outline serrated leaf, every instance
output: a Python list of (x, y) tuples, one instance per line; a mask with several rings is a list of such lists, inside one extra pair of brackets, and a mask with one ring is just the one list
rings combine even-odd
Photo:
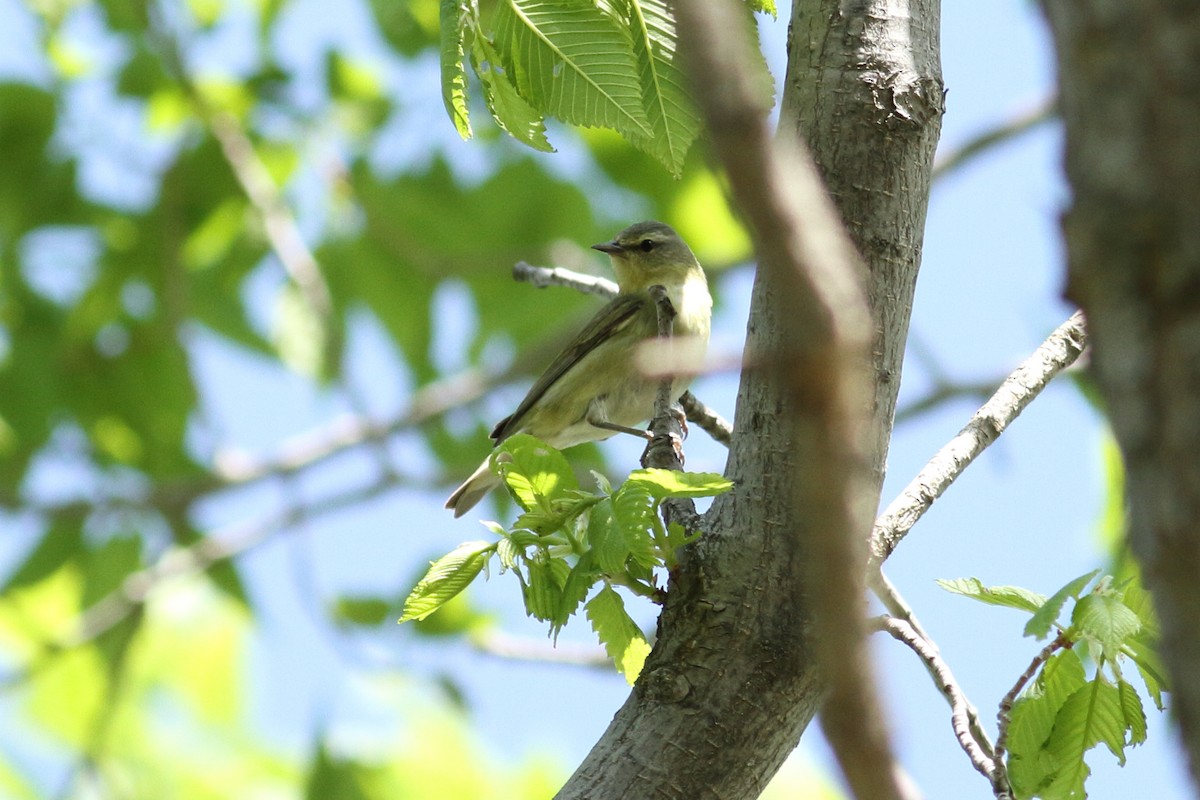
[(1086, 683), (1086, 675), (1080, 658), (1071, 651), (1064, 650), (1048, 659), (1036, 679), (1014, 706), (1009, 730), (1010, 752), (1026, 755), (1041, 748), (1051, 733), (1057, 713), (1067, 698)]
[(586, 614), (601, 643), (609, 656), (630, 685), (634, 684), (650, 651), (650, 647), (644, 636), (625, 609), (623, 600), (611, 586), (605, 586), (586, 606)]
[(1157, 640), (1151, 638), (1144, 632), (1130, 638), (1124, 649), (1124, 653), (1134, 661), (1150, 695), (1157, 708), (1161, 711), (1165, 708), (1162, 698), (1162, 691), (1168, 685), (1164, 676), (1164, 672), (1157, 649)]
[(1135, 688), (1125, 680), (1120, 680), (1117, 685), (1124, 722), (1128, 733), (1128, 745), (1135, 746), (1145, 742), (1147, 734), (1147, 726), (1144, 708), (1139, 695)]
[(686, 78), (676, 62), (676, 34), (672, 11), (665, 0), (613, 0), (622, 10), (632, 43), (632, 52), (639, 71), (642, 101), (653, 134), (649, 139), (633, 140), (638, 147), (656, 158), (675, 176), (680, 176), (686, 153), (700, 132), (700, 117), (686, 88)]
[(1095, 642), (1099, 645), (1104, 658), (1110, 660), (1115, 660), (1129, 637), (1137, 633), (1141, 628), (1141, 623), (1137, 615), (1116, 596), (1109, 593), (1093, 593), (1079, 599), (1072, 613), (1072, 624), (1079, 635)]
[(966, 596), (990, 605), (1014, 608), (1034, 613), (1038, 611), (1046, 601), (1045, 596), (1021, 587), (1011, 586), (986, 587), (978, 578), (962, 578), (960, 579), (936, 579), (937, 585), (949, 592)]
[(1159, 628), (1157, 616), (1151, 596), (1141, 583), (1140, 574), (1124, 590), (1122, 600), (1137, 616), (1141, 623), (1144, 632), (1157, 640)]
[(1081, 788), (1088, 771), (1083, 759), (1086, 752), (1099, 743), (1104, 743), (1123, 765), (1125, 761), (1124, 753), (1125, 729), (1123, 713), (1117, 688), (1100, 676), (1075, 691), (1062, 706), (1056, 718), (1054, 728), (1045, 745), (1046, 749), (1059, 763), (1059, 774), (1051, 781), (1060, 785)]
[(658, 516), (658, 503), (649, 489), (644, 484), (627, 482), (611, 496), (614, 523), (623, 537), (629, 553), (635, 562), (644, 567), (652, 567), (657, 565), (658, 561), (654, 551), (654, 537), (661, 532), (662, 523)]
[(557, 450), (526, 434), (516, 434), (498, 445), (491, 457), (492, 467), (502, 475), (518, 503), (527, 511), (536, 508), (551, 510), (550, 502), (568, 490), (578, 489), (578, 482), (566, 458)]
[(524, 549), (520, 547), (510, 537), (506, 537), (497, 542), (497, 553), (503, 570), (509, 570), (514, 569), (519, 559), (524, 558)]
[(589, 554), (584, 554), (571, 570), (562, 587), (558, 608), (555, 613), (551, 628), (551, 637), (556, 639), (558, 633), (584, 600), (599, 576), (598, 570)]
[(1055, 624), (1063, 606), (1069, 597), (1078, 597), (1088, 583), (1101, 572), (1097, 569), (1075, 579), (1064, 586), (1048, 599), (1029, 621), (1024, 630), (1024, 636), (1034, 636), (1038, 639), (1044, 639)]
[(464, 62), (465, 58), (464, 42), (467, 26), (471, 18), (471, 5), (469, 0), (440, 0), (440, 59), (443, 103), (449, 116), (460, 136), (465, 140), (472, 136), (467, 103), (467, 86)]
[(639, 73), (630, 49), (628, 34), (590, 0), (501, 0), (494, 16), (494, 40), (509, 78), (519, 93), (533, 107), (574, 125), (611, 127), (626, 136), (649, 137), (654, 135), (642, 106)]
[(777, 18), (777, 8), (774, 0), (746, 0), (747, 4), (751, 10), (760, 13), (765, 13), (770, 14), (773, 18)]
[(1054, 729), (1059, 711), (1069, 698), (1086, 683), (1085, 671), (1079, 658), (1073, 651), (1064, 650), (1049, 658), (1032, 685), (1028, 687), (1011, 711), (1008, 733), (1010, 777), (1018, 796), (1026, 797), (1040, 794), (1059, 778), (1056, 791), (1067, 787), (1061, 780), (1062, 763), (1058, 754), (1050, 752), (1045, 746)]
[(471, 57), (472, 65), (480, 82), (486, 104), (493, 118), (500, 127), (522, 143), (542, 152), (554, 152), (554, 148), (547, 139), (544, 116), (520, 96), (501, 66), (500, 56), (492, 44), (483, 36), (477, 36), (472, 44)]
[(634, 484), (645, 487), (654, 497), (661, 500), (668, 497), (695, 498), (714, 496), (730, 490), (734, 484), (718, 473), (699, 473), (653, 468), (636, 470), (630, 474), (625, 484)]
[(591, 509), (587, 528), (587, 541), (596, 563), (601, 571), (613, 574), (623, 571), (629, 550), (625, 537), (614, 518), (611, 500), (603, 500)]
[(480, 541), (462, 543), (455, 550), (432, 563), (431, 567), (406, 599), (400, 622), (423, 619), (433, 613), (440, 606), (461, 592), (482, 570), (489, 556), (496, 548), (497, 544)]
[(525, 587), (524, 597), (527, 613), (534, 618), (544, 621), (553, 621), (556, 613), (561, 604), (562, 591), (551, 564), (537, 559), (531, 559), (526, 562), (528, 573), (528, 582)]

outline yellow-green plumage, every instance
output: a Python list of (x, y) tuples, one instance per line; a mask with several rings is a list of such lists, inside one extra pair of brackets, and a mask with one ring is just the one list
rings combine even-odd
[[(690, 249), (668, 225), (652, 221), (633, 224), (611, 241), (592, 246), (610, 255), (620, 293), (597, 313), (542, 374), (511, 416), (499, 422), (490, 436), (498, 443), (520, 431), (534, 436), (559, 449), (611, 437), (615, 432), (589, 423), (598, 420), (624, 427), (634, 427), (651, 417), (658, 381), (644, 377), (636, 368), (634, 355), (639, 343), (657, 335), (657, 309), (648, 291), (654, 284), (664, 286), (677, 312), (672, 333), (677, 337), (693, 337), (706, 347), (709, 335), (712, 303), (703, 271)], [(501, 481), (484, 463), (448, 499), (446, 505), (460, 517)], [(673, 379), (673, 397), (679, 397), (690, 382), (689, 376)]]

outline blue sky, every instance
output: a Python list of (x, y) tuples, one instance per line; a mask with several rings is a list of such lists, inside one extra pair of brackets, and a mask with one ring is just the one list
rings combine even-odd
[[(995, 706), (1040, 646), (1020, 636), (1025, 619), (1017, 612), (983, 606), (938, 590), (934, 579), (973, 576), (989, 584), (1016, 584), (1045, 593), (1106, 562), (1095, 531), (1103, 500), (1103, 423), (1068, 382), (1052, 385), (924, 518), (887, 564), (887, 572), (915, 608), (985, 720), (994, 720)], [(440, 508), (445, 491), (399, 491), (262, 547), (242, 560), (261, 617), (248, 678), (256, 721), (274, 743), (299, 755), (307, 752), (318, 724), (353, 739), (381, 724), (373, 709), (376, 675), (364, 675), (349, 663), (317, 611), (321, 600), (346, 592), (395, 592), (428, 559), (484, 532), (475, 520), (493, 513), (486, 507), (457, 522)], [(911, 333), (945, 373), (957, 379), (998, 379), (1018, 364), (1073, 310), (1061, 298), (1064, 270), (1057, 218), (1066, 201), (1057, 125), (1047, 125), (999, 149), (936, 186), (932, 201)], [(465, 644), (430, 645), (397, 628), (365, 655), (375, 663), (428, 678), (447, 672), (463, 687), (483, 746), (504, 760), (543, 753), (569, 768), (581, 760), (629, 691), (617, 674), (481, 657)], [(1040, 102), (1052, 91), (1052, 53), (1033, 3), (947, 3), (943, 13), (943, 65), (948, 92), (942, 144), (944, 150)], [(207, 334), (197, 333), (192, 347), (207, 406), (224, 438), (252, 452), (267, 452), (291, 435), (321, 426), (346, 409), (345, 401)], [(891, 640), (874, 642), (899, 756), (928, 798), (986, 796), (989, 789), (954, 744), (947, 708), (916, 659)], [(477, 149), (458, 140), (443, 112), (432, 61), (387, 74), (410, 108), (377, 156), (383, 164), (418, 164), (435, 146), (445, 151), (465, 177), (486, 167)], [(1103, 751), (1091, 754), (1093, 797), (1151, 796), (1165, 800), (1188, 796), (1165, 716), (1151, 710), (1149, 743), (1132, 751), (1123, 770)], [(373, 412), (384, 414), (403, 408), (412, 389), (380, 328), (364, 317), (352, 327), (349, 371)], [(974, 404), (958, 401), (898, 429), (891, 450), (884, 505), (970, 416)], [(318, 40), (346, 41), (369, 62), (378, 47), (361, 12), (322, 18), (318, 2), (301, 2), (286, 16), (277, 35), (284, 59), (301, 57)], [(41, 75), (16, 0), (0, 0), (0, 75)], [(499, 576), (471, 590), (476, 604), (496, 609), (508, 634), (540, 640), (542, 627), (525, 617), (510, 576)], [(737, 353), (745, 326), (750, 275), (743, 271), (722, 277), (724, 302), (717, 320), (713, 348)], [(364, 456), (342, 458), (305, 476), (298, 490), (316, 495), (370, 473), (371, 463)], [(205, 506), (204, 519), (214, 527), (250, 516), (277, 497), (264, 486)], [(732, 419), (736, 385), (729, 375), (700, 380), (696, 393)], [(236, 74), (245, 44), (233, 30), (199, 56)], [(688, 443), (689, 469), (721, 471), (725, 453), (697, 432)], [(910, 353), (901, 390), (901, 405), (931, 385), (930, 370)], [(785, 8), (778, 22), (763, 22), (764, 47), (777, 74), (782, 68)], [(470, 307), (449, 287), (441, 299), (456, 328), (470, 325)], [(430, 460), (415, 442), (402, 436), (391, 446), (396, 457), (426, 469)], [(569, 138), (545, 161), (566, 174), (579, 174)], [(85, 174), (100, 193), (117, 192), (120, 177), (102, 165)], [(640, 445), (616, 440), (605, 445), (616, 464), (635, 462)], [(809, 757), (830, 764), (815, 725), (800, 747)], [(573, 623), (561, 637), (564, 644), (593, 642), (586, 624)], [(0, 554), (13, 560), (22, 547), (16, 536), (0, 543)], [(266, 274), (247, 291), (268, 294), (277, 277)], [(44, 478), (51, 485), (72, 480), (64, 471)], [(83, 21), (77, 36), (86, 43), (94, 33)], [(651, 622), (654, 609), (638, 606), (640, 619)], [(444, 358), (458, 351), (448, 333)], [(548, 699), (530, 706), (531, 693)]]

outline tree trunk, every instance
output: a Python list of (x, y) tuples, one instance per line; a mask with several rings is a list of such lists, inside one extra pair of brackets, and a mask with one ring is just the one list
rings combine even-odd
[(1073, 203), (1062, 219), (1069, 260), (1068, 293), (1085, 311), (1092, 340), (1094, 370), (1126, 463), (1130, 540), (1161, 618), (1163, 655), (1171, 683), (1173, 711), (1180, 725), (1194, 781), (1200, 771), (1200, 502), (1200, 146), (1200, 5), (1176, 0), (1045, 0), (1057, 52), (1061, 107), (1066, 130), (1066, 170), (1073, 192)]
[[(758, 795), (793, 748), (823, 700), (815, 661), (805, 563), (793, 493), (794, 477), (824, 457), (793, 448), (798, 401), (784, 370), (750, 361), (742, 376), (727, 474), (736, 488), (716, 501), (701, 525), (704, 535), (690, 548), (672, 579), (656, 645), (633, 692), (594, 748), (560, 793), (558, 798), (750, 798)], [(809, 143), (834, 200), (867, 264), (867, 289), (874, 328), (870, 447), (875, 496), (881, 482), (916, 274), (943, 96), (937, 47), (938, 5), (927, 0), (847, 3), (842, 0), (796, 0), (791, 43), (781, 126), (800, 132)], [(746, 348), (750, 354), (780, 353), (796, 325), (777, 272), (759, 271), (753, 291)]]

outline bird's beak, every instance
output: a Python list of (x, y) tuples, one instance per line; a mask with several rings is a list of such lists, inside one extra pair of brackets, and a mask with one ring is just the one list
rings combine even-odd
[(590, 248), (612, 255), (622, 252), (623, 248), (615, 241), (604, 242), (592, 245)]

